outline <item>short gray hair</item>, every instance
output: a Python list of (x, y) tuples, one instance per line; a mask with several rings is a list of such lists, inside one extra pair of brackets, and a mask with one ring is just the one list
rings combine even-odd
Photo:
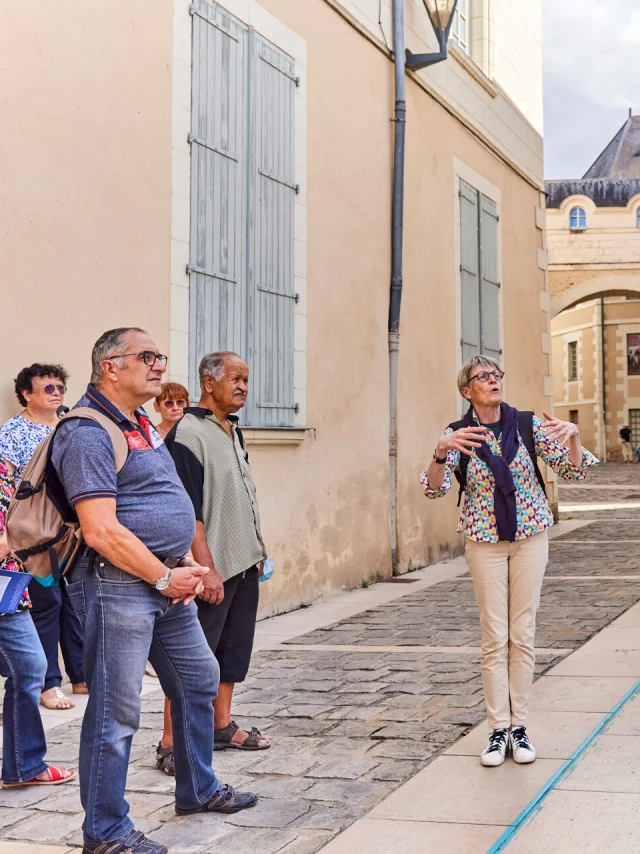
[(127, 342), (125, 338), (126, 333), (131, 332), (136, 332), (148, 334), (146, 331), (138, 327), (121, 327), (104, 332), (95, 343), (92, 350), (92, 362), (91, 383), (98, 386), (101, 381), (102, 375), (102, 362), (126, 350)]
[(200, 362), (198, 371), (199, 371), (200, 388), (204, 388), (204, 378), (208, 376), (219, 382), (223, 377), (225, 370), (225, 360), (230, 357), (242, 358), (232, 351), (217, 351), (204, 356)]
[(459, 392), (462, 393), (462, 388), (468, 385), (471, 373), (474, 368), (481, 365), (489, 367), (491, 369), (496, 369), (501, 370), (499, 362), (492, 357), (480, 354), (472, 357), (464, 363), (458, 375), (457, 383)]

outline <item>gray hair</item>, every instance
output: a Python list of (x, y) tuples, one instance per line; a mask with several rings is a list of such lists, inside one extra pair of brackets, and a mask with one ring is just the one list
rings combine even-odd
[(201, 388), (204, 388), (204, 378), (208, 376), (219, 382), (223, 377), (225, 370), (225, 360), (230, 357), (242, 358), (232, 351), (218, 351), (205, 355), (201, 360), (198, 368), (200, 384)]
[(492, 357), (480, 354), (469, 358), (463, 365), (458, 375), (457, 381), (459, 393), (462, 393), (462, 388), (468, 385), (471, 373), (474, 368), (481, 365), (489, 367), (491, 369), (496, 369), (501, 370), (499, 362)]
[(146, 331), (138, 327), (121, 327), (104, 332), (95, 343), (92, 350), (92, 362), (91, 383), (95, 385), (99, 385), (102, 377), (102, 362), (126, 350), (127, 342), (125, 338), (126, 333), (131, 332), (136, 332), (148, 334)]

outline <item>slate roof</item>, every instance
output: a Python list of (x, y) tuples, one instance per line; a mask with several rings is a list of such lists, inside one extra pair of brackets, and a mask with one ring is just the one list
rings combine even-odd
[(546, 181), (547, 208), (558, 208), (566, 198), (572, 195), (584, 195), (591, 199), (597, 207), (626, 207), (630, 199), (640, 193), (640, 115), (630, 115), (625, 123), (587, 171), (582, 179)]

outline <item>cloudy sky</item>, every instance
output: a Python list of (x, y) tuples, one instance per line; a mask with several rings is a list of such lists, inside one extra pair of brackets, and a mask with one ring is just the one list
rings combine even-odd
[(640, 115), (640, 0), (543, 0), (544, 16), (545, 134), (545, 178), (580, 178), (625, 121), (630, 107)]

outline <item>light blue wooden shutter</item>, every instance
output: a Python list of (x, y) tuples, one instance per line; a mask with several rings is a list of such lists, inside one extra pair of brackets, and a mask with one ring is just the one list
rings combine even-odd
[(256, 34), (251, 33), (251, 180), (249, 222), (249, 338), (250, 392), (242, 421), (255, 426), (292, 426), (295, 412), (293, 363), (294, 347), (294, 311), (295, 301), (293, 255), (294, 219), (294, 122), (295, 68), (293, 59)]
[(486, 197), (480, 194), (480, 254), (481, 276), (481, 351), (500, 361), (501, 354), (499, 312), (499, 292), (500, 286), (498, 273), (499, 269), (498, 258), (498, 216), (496, 204)]
[(460, 234), (461, 256), (461, 304), (462, 338), (461, 342), (463, 362), (481, 351), (481, 323), (478, 210), (478, 192), (461, 180), (460, 185), (460, 210), (461, 230)]
[(190, 393), (196, 400), (199, 396), (198, 364), (203, 355), (213, 351), (227, 349), (246, 354), (246, 295), (245, 260), (246, 238), (246, 71), (248, 28), (220, 8), (202, 0), (196, 0), (192, 7), (193, 16), (191, 174), (190, 323)]

